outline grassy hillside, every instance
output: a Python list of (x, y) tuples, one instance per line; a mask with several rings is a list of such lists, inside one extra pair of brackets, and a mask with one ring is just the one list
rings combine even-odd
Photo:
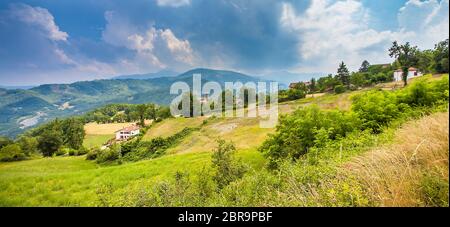
[[(98, 165), (91, 161), (86, 161), (84, 157), (66, 157), (48, 158), (10, 163), (0, 163), (0, 206), (177, 206), (182, 205), (221, 206), (225, 205), (234, 206), (448, 206), (448, 112), (435, 114), (419, 119), (413, 118), (403, 125), (406, 119), (393, 124), (380, 134), (357, 133), (341, 140), (341, 148), (333, 146), (325, 148), (319, 153), (312, 152), (295, 163), (288, 163), (278, 172), (271, 172), (265, 168), (267, 161), (257, 149), (275, 129), (259, 129), (259, 120), (250, 118), (185, 118), (167, 119), (152, 126), (145, 136), (144, 141), (159, 137), (168, 137), (188, 127), (199, 127), (201, 129), (190, 134), (174, 147), (169, 149), (164, 156), (154, 159), (113, 166)], [(233, 141), (237, 149), (237, 155), (248, 168), (247, 174), (221, 191), (199, 201), (194, 194), (199, 175), (205, 166), (208, 173), (211, 163), (211, 151), (216, 147), (218, 138)], [(352, 95), (366, 92), (366, 89), (339, 95), (325, 94), (280, 104), (280, 113), (287, 114), (301, 106), (316, 104), (323, 109), (349, 109)], [(97, 125), (91, 124), (84, 127), (88, 133), (84, 144), (93, 146), (110, 136), (110, 132), (123, 125)], [(187, 189), (184, 193), (158, 195), (159, 186), (172, 188), (173, 176), (179, 171), (188, 173), (194, 181), (186, 184)], [(170, 196), (169, 203), (164, 202), (164, 196)], [(394, 85), (387, 89), (397, 89)]]
[[(100, 167), (92, 162), (86, 161), (84, 157), (66, 157), (50, 158), (12, 163), (0, 163), (0, 206), (94, 206), (99, 204), (97, 195), (100, 189), (111, 187), (114, 191), (113, 196), (118, 199), (125, 193), (145, 185), (149, 187), (158, 180), (170, 177), (178, 170), (197, 170), (209, 165), (210, 153), (204, 152), (179, 155), (171, 155), (156, 159), (118, 166)], [(264, 160), (260, 154), (254, 150), (239, 151), (239, 155), (247, 163), (255, 168), (263, 168)]]

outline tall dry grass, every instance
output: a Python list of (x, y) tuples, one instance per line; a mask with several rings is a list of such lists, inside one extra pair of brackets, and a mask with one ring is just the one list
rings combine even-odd
[(400, 129), (396, 134), (394, 142), (390, 145), (373, 150), (365, 155), (352, 160), (346, 169), (348, 175), (354, 177), (362, 184), (370, 199), (380, 206), (399, 206), (403, 207), (418, 206), (448, 206), (449, 166), (449, 112), (435, 114), (423, 118), (415, 122), (409, 123)]

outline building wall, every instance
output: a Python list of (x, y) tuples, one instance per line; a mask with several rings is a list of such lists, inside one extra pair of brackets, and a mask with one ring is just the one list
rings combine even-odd
[[(409, 79), (421, 76), (424, 75), (420, 72), (416, 71), (409, 71), (408, 74), (408, 79)], [(394, 81), (402, 81), (402, 74), (404, 73), (400, 72), (394, 72)]]

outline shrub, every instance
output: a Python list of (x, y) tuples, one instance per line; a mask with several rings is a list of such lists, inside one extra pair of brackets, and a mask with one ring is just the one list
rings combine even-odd
[(100, 152), (101, 152), (100, 148), (93, 148), (87, 153), (86, 158), (86, 160), (95, 160)]
[(79, 155), (79, 156), (87, 154), (89, 151), (86, 147), (82, 146), (78, 149), (77, 155)]
[(399, 104), (397, 101), (397, 96), (395, 93), (379, 90), (374, 90), (354, 97), (353, 100), (352, 110), (363, 120), (363, 129), (370, 129), (377, 133), (381, 132), (382, 127), (386, 125), (394, 119), (399, 118), (405, 114), (403, 113), (408, 112), (409, 106), (405, 104)]
[(334, 92), (337, 94), (340, 94), (345, 92), (346, 90), (346, 88), (342, 85), (338, 85), (334, 88)]
[(117, 160), (121, 161), (120, 160), (122, 156), (121, 154), (121, 150), (119, 145), (113, 145), (111, 147), (101, 151), (98, 154), (96, 160), (97, 163), (106, 163), (113, 162)]
[(68, 154), (70, 156), (77, 156), (78, 155), (78, 151), (74, 149), (70, 149), (69, 147)]
[(75, 152), (73, 149), (66, 147), (60, 147), (54, 154), (54, 156), (62, 156), (70, 153), (71, 149), (73, 154), (74, 151)]
[(26, 156), (21, 149), (19, 145), (15, 144), (9, 144), (0, 149), (0, 161), (5, 162), (16, 161), (23, 160), (27, 157)]
[(218, 140), (218, 147), (214, 151), (212, 155), (212, 164), (216, 171), (213, 178), (217, 185), (219, 189), (221, 189), (236, 180), (242, 178), (245, 172), (245, 167), (241, 163), (234, 160), (234, 154), (236, 150), (235, 146), (231, 143), (228, 143), (223, 140)]
[(344, 137), (349, 133), (360, 128), (360, 120), (356, 115), (350, 112), (345, 112), (336, 110), (330, 111), (325, 111), (321, 110), (316, 106), (310, 106), (296, 111), (291, 115), (281, 117), (275, 133), (268, 138), (259, 149), (269, 160), (269, 165), (272, 169), (277, 167), (277, 162), (286, 158), (296, 159), (307, 153), (311, 147), (322, 144), (327, 140), (333, 140), (339, 138)]

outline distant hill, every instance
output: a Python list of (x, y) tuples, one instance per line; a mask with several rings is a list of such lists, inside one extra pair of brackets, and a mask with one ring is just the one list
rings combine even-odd
[(32, 85), (16, 86), (8, 86), (0, 85), (0, 90), (3, 89), (11, 90), (18, 89), (29, 89), (35, 87), (37, 87)]
[(176, 76), (168, 77), (161, 77), (146, 79), (116, 79), (100, 80), (76, 82), (71, 84), (48, 84), (42, 85), (25, 90), (23, 89), (17, 89), (9, 90), (0, 88), (0, 97), (2, 101), (0, 103), (0, 135), (4, 135), (13, 137), (22, 132), (26, 129), (57, 117), (64, 117), (84, 113), (95, 108), (108, 104), (115, 103), (130, 103), (134, 104), (150, 102), (165, 105), (169, 104), (175, 96), (170, 94), (170, 86), (177, 81), (183, 81), (192, 85), (192, 74), (202, 74), (202, 79), (203, 83), (207, 81), (215, 81), (221, 84), (228, 81), (232, 82), (239, 81), (245, 83), (251, 81), (258, 82), (257, 78), (237, 72), (220, 70), (216, 70), (199, 68), (191, 70)]
[(166, 77), (174, 77), (178, 75), (179, 75), (179, 73), (174, 71), (168, 70), (164, 70), (154, 73), (140, 74), (126, 75), (118, 76), (111, 79), (142, 79), (140, 80), (148, 79)]

